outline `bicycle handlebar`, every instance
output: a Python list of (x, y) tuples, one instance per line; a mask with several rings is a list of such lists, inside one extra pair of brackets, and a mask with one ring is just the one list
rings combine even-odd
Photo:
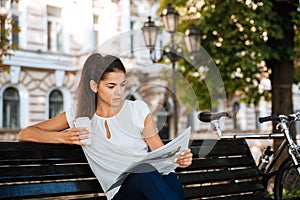
[[(268, 122), (266, 121), (271, 121), (284, 122), (281, 120), (292, 121), (300, 121), (300, 112), (296, 112), (298, 113), (287, 115), (272, 115), (264, 117), (259, 117), (258, 120), (261, 123)], [(218, 112), (214, 113), (210, 112), (202, 112), (198, 114), (198, 119), (203, 122), (210, 122), (218, 120), (223, 117), (230, 117), (228, 113), (226, 112)]]
[(278, 115), (270, 115), (272, 116), (263, 117), (259, 117), (258, 120), (261, 124), (262, 123), (269, 121), (280, 121), (280, 119)]
[(300, 112), (295, 113), (297, 114), (283, 115), (273, 115), (265, 117), (259, 117), (258, 120), (261, 124), (262, 123), (269, 121), (276, 121), (281, 122), (282, 120), (291, 121), (299, 121), (300, 119)]

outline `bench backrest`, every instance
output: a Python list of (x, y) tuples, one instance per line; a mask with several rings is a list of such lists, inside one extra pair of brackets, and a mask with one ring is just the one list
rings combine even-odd
[(94, 176), (87, 162), (83, 152), (80, 146), (71, 145), (53, 144), (27, 143), (11, 142), (13, 143), (1, 143), (0, 152), (0, 198), (5, 199), (9, 199), (13, 197), (17, 198), (36, 197), (34, 198), (70, 195), (81, 195), (83, 194), (92, 195), (103, 192), (100, 185)]
[[(100, 186), (93, 174), (87, 162), (83, 152), (80, 146), (57, 144), (25, 143), (14, 142), (8, 143), (1, 143), (0, 150), (0, 198), (4, 199), (21, 198), (26, 198), (30, 197), (35, 198), (63, 196), (77, 199), (81, 198), (98, 197), (98, 199), (106, 199)], [(264, 186), (248, 146), (245, 140), (239, 139), (233, 140), (194, 140), (190, 147), (194, 154), (193, 163), (189, 168), (177, 169), (180, 178), (184, 186), (185, 195), (186, 199), (199, 199), (208, 197), (218, 199), (241, 199), (239, 195), (243, 195), (243, 199), (266, 199), (267, 193)]]
[(178, 168), (177, 171), (184, 186), (185, 194), (185, 199), (213, 199), (248, 200), (257, 200), (270, 199), (269, 195), (254, 160), (250, 150), (245, 140), (243, 139), (224, 139), (220, 140), (194, 140), (191, 147), (194, 156), (192, 165), (186, 169), (182, 169)]

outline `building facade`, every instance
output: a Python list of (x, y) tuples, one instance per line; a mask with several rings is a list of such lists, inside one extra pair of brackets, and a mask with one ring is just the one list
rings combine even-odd
[[(155, 19), (156, 14), (160, 1), (145, 0), (21, 0), (17, 6), (17, 12), (11, 14), (16, 20), (21, 30), (14, 39), (18, 44), (20, 50), (14, 51), (12, 58), (3, 58), (7, 70), (1, 72), (0, 77), (0, 141), (17, 141), (16, 136), (20, 129), (32, 124), (51, 118), (71, 106), (76, 94), (76, 88), (84, 61), (91, 52), (110, 52), (120, 55), (128, 71), (128, 85), (125, 98), (134, 100), (139, 99), (145, 100), (149, 105), (162, 138), (175, 138), (174, 127), (174, 108), (171, 95), (168, 91), (168, 81), (161, 78), (162, 67), (153, 66), (146, 49), (139, 49), (132, 41), (142, 41), (140, 30), (149, 15)], [(226, 130), (236, 129), (241, 130), (270, 130), (270, 126), (261, 126), (256, 123), (256, 118), (260, 115), (270, 113), (270, 103), (262, 101), (258, 107), (244, 105), (233, 101), (226, 109), (234, 114), (234, 119), (227, 120), (224, 126)], [(195, 133), (207, 129), (207, 125), (199, 123), (197, 117), (198, 111), (188, 112), (184, 108), (180, 108), (180, 130), (191, 125)], [(299, 94), (295, 89), (298, 98)]]
[[(84, 61), (89, 54), (107, 48), (120, 50), (124, 46), (131, 46), (119, 39), (115, 41), (109, 41), (114, 37), (134, 29), (140, 29), (146, 17), (151, 14), (155, 15), (158, 4), (150, 1), (138, 1), (122, 0), (118, 1), (104, 0), (68, 0), (64, 1), (52, 0), (21, 0), (14, 13), (10, 13), (15, 19), (21, 30), (15, 37), (19, 48), (11, 58), (4, 58), (5, 70), (1, 72), (0, 81), (0, 141), (16, 141), (16, 135), (19, 130), (27, 126), (50, 118), (67, 109), (72, 103), (76, 94), (76, 88)], [(122, 58), (129, 73), (129, 78), (126, 98), (135, 99), (143, 99), (150, 103), (161, 103), (161, 98), (157, 98), (156, 92), (164, 99), (165, 88), (151, 87), (145, 84), (145, 80), (161, 82), (159, 84), (166, 87), (166, 83), (153, 74), (153, 70), (146, 69), (150, 61), (145, 54), (140, 52), (135, 55), (133, 50), (126, 53), (122, 52)], [(151, 110), (159, 113), (154, 117), (161, 122), (163, 117), (165, 125), (171, 109), (169, 103), (164, 103), (165, 108), (162, 114), (152, 105)], [(125, 34), (124, 38), (129, 40), (133, 39)], [(109, 47), (103, 46), (109, 43)]]

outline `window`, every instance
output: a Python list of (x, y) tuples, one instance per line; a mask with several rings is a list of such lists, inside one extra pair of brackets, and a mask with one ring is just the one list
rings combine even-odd
[(63, 51), (62, 25), (61, 22), (61, 9), (56, 7), (51, 6), (47, 6), (47, 47), (49, 51)]
[(63, 97), (62, 93), (58, 90), (54, 90), (50, 93), (49, 98), (49, 118), (55, 117), (57, 115), (63, 111)]
[(95, 14), (93, 15), (94, 31), (94, 44), (95, 48), (97, 48), (99, 44), (99, 29), (100, 31), (99, 24), (99, 16)]
[(131, 33), (130, 38), (130, 50), (131, 54), (130, 52), (131, 55), (129, 56), (133, 57), (135, 56), (134, 53), (134, 36), (133, 32), (134, 28), (134, 21), (130, 21), (130, 29)]
[(232, 115), (233, 121), (233, 126), (234, 130), (240, 130), (240, 125), (241, 127), (240, 122), (239, 114), (240, 108), (240, 104), (238, 102), (234, 102), (232, 107), (233, 115), (232, 113), (233, 117)]
[(10, 87), (6, 89), (3, 94), (3, 128), (5, 128), (16, 129), (20, 127), (20, 111), (19, 113), (20, 107), (20, 99), (18, 91), (14, 88)]
[[(18, 32), (14, 33), (12, 35), (12, 42), (17, 45), (19, 45), (19, 36)], [(17, 15), (13, 15), (12, 18), (16, 27), (19, 27), (19, 17)]]
[(169, 139), (170, 137), (170, 132), (169, 128), (170, 124), (170, 111), (169, 106), (167, 102), (165, 102), (163, 106), (164, 107), (160, 107), (158, 112), (157, 115), (157, 127), (159, 131), (159, 135), (161, 138), (162, 139)]

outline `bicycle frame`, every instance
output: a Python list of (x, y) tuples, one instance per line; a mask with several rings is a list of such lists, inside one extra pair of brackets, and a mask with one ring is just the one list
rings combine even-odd
[[(279, 126), (280, 124), (283, 128), (285, 135), (286, 138), (289, 144), (289, 153), (291, 156), (294, 162), (295, 166), (298, 166), (300, 163), (300, 146), (296, 144), (292, 138), (291, 137), (289, 129), (286, 124), (287, 123), (280, 123)], [(300, 167), (298, 167), (297, 169), (299, 176), (300, 174)]]
[(265, 172), (266, 173), (270, 173), (279, 159), (283, 152), (286, 148), (288, 145), (288, 143), (286, 139), (283, 140), (283, 141), (276, 152), (274, 153), (273, 158), (269, 164), (270, 165), (267, 165)]
[[(228, 113), (223, 112), (217, 113), (203, 112), (198, 115), (199, 120), (203, 122), (209, 122), (213, 125), (217, 132), (217, 134), (220, 139), (227, 138), (259, 139), (269, 139), (282, 138), (283, 140), (278, 148), (275, 152), (270, 149), (269, 145), (261, 157), (259, 162), (257, 166), (262, 179), (267, 187), (271, 178), (274, 177), (274, 186), (273, 190), (275, 199), (279, 200), (284, 199), (288, 197), (288, 195), (293, 195), (298, 194), (299, 190), (299, 186), (300, 178), (300, 145), (297, 145), (296, 141), (294, 141), (291, 135), (288, 127), (287, 122), (292, 121), (300, 121), (300, 112), (286, 116), (284, 115), (273, 115), (265, 117), (260, 117), (259, 122), (261, 123), (269, 121), (274, 121), (278, 122), (275, 129), (280, 129), (281, 133), (259, 134), (223, 134), (221, 128), (220, 122), (220, 118), (224, 117), (228, 117)], [(282, 156), (286, 149), (290, 155), (281, 163), (277, 162)], [(270, 156), (274, 157), (269, 161)], [(277, 169), (277, 164), (280, 164), (278, 168)]]
[(276, 152), (274, 153), (273, 158), (267, 166), (264, 172), (261, 172), (265, 174), (270, 174), (270, 176), (276, 175), (282, 171), (282, 169), (274, 170), (273, 170), (275, 165), (279, 159), (286, 147), (288, 147), (288, 151), (295, 165), (300, 176), (300, 167), (296, 167), (300, 164), (300, 146), (295, 143), (290, 134), (289, 128), (288, 127), (285, 121), (286, 117), (287, 116), (281, 115), (279, 115), (280, 121), (277, 125), (276, 128), (277, 129), (281, 127), (282, 132), (281, 133), (259, 134), (223, 134), (221, 129), (220, 127), (220, 123), (219, 118), (215, 120), (211, 121), (211, 122), (216, 129), (219, 138), (223, 139), (234, 138), (255, 139), (268, 139), (283, 138), (283, 141)]

